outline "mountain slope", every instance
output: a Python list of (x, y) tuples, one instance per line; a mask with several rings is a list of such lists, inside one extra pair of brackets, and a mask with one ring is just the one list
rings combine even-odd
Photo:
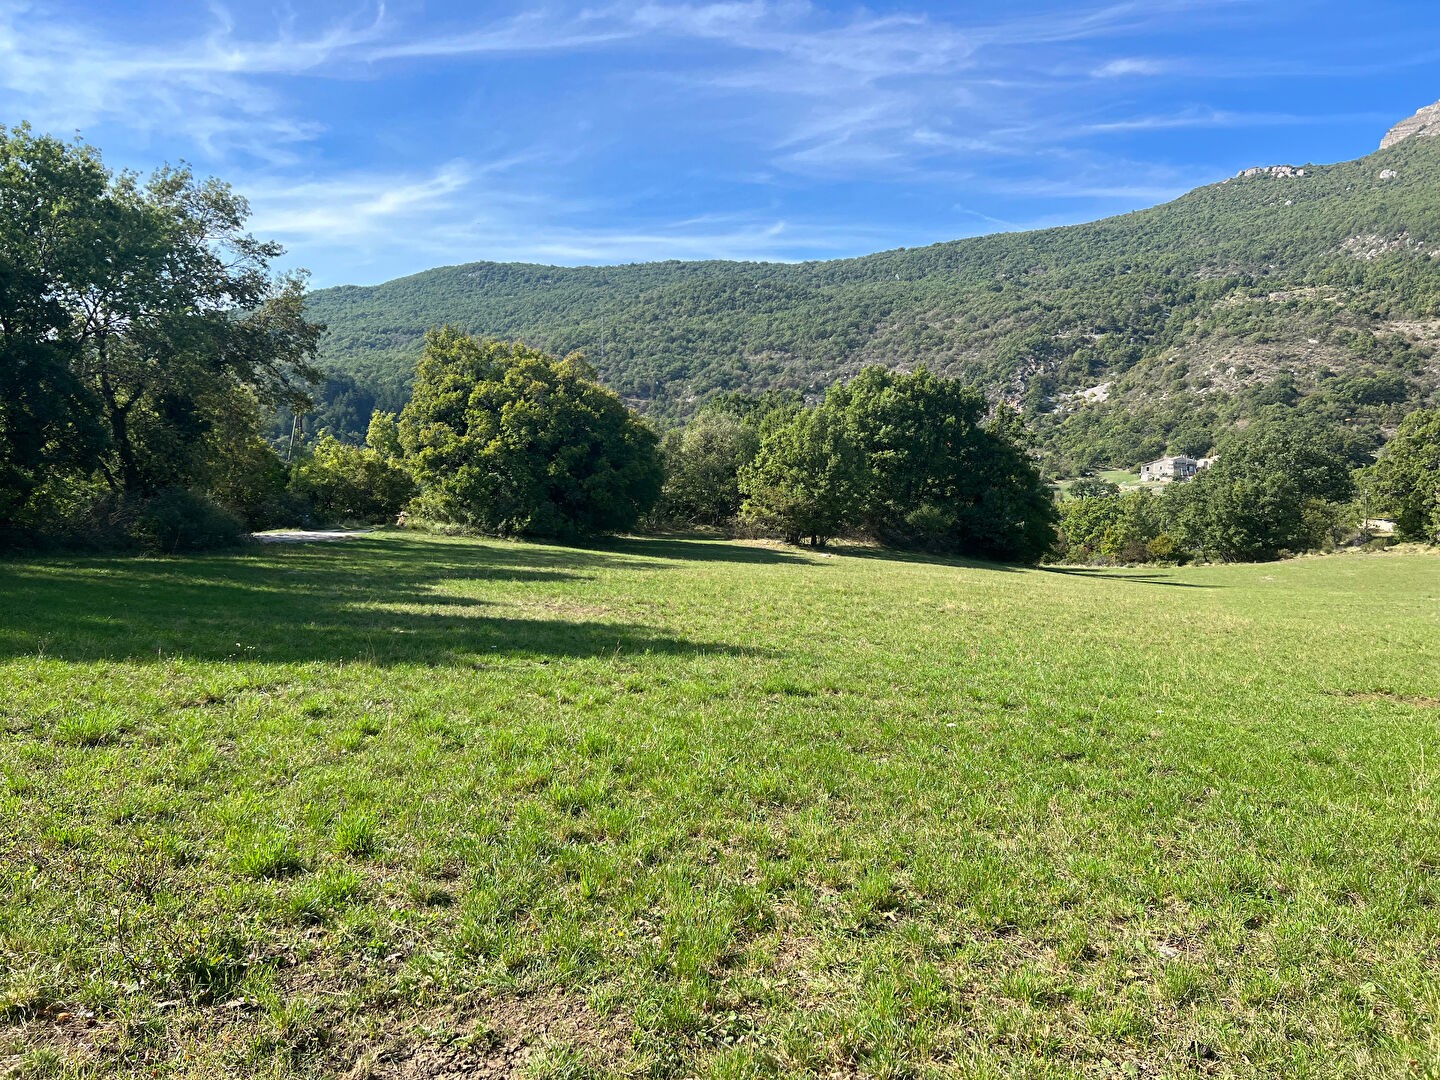
[(813, 392), (871, 362), (906, 367), (921, 364), (978, 382), (995, 394), (1025, 406), (1058, 443), (1124, 413), (1143, 427), (1147, 445), (1088, 446), (1082, 465), (1173, 447), (1174, 430), (1205, 416), (1212, 429), (1266, 396), (1335, 395), (1338, 383), (1364, 383), (1338, 392), (1339, 411), (1393, 406), (1435, 393), (1434, 342), (1440, 330), (1440, 139), (1424, 109), (1388, 135), (1385, 150), (1338, 165), (1254, 169), (1157, 207), (1085, 225), (974, 238), (852, 259), (796, 264), (701, 262), (570, 268), (484, 263), (442, 268), (368, 288), (344, 287), (313, 293), (310, 310), (330, 327), (322, 362), (374, 391), (382, 407), (401, 403), (425, 328), (447, 322), (487, 335), (518, 338), (559, 353), (583, 349), (608, 384), (659, 419), (684, 416), (715, 391), (790, 387)]

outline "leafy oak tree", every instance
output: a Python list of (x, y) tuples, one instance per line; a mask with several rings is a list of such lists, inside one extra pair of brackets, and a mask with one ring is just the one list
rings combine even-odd
[(92, 256), (85, 248), (81, 227), (87, 213), (93, 213), (105, 191), (106, 173), (93, 149), (35, 136), (25, 127), (9, 132), (0, 127), (0, 529), (13, 524), (22, 514), (33, 492), (47, 479), (95, 468), (104, 444), (96, 402), (78, 376), (80, 351), (70, 310), (60, 301), (65, 285)]
[(666, 475), (661, 497), (653, 516), (660, 524), (718, 526), (731, 522), (739, 514), (742, 501), (738, 475), (758, 454), (760, 443), (758, 426), (729, 412), (705, 411), (683, 429), (668, 432), (662, 444)]
[(343, 443), (327, 433), (321, 435), (312, 452), (293, 466), (289, 484), (291, 492), (307, 501), (318, 518), (327, 522), (350, 521), (384, 523), (394, 518), (416, 492), (415, 482), (400, 465), (375, 446), (358, 447)]
[(1096, 480), (1097, 485), (1103, 484), (1111, 490), (1093, 486), (1084, 489), (1094, 493), (1074, 495), (1076, 485), (1071, 487), (1071, 494), (1060, 502), (1055, 554), (1063, 561), (1075, 563), (1137, 563), (1182, 561), (1189, 556), (1169, 532), (1169, 511), (1181, 504), (1179, 500), (1142, 491), (1121, 492), (1116, 485)]
[[(283, 249), (246, 233), (249, 205), (220, 180), (198, 181), (188, 169), (162, 168), (143, 181), (135, 172), (110, 173), (93, 147), (37, 135), (25, 126), (0, 132), (0, 465), (0, 524), (21, 519), (40, 529), (52, 524), (26, 508), (41, 487), (50, 488), (49, 506), (85, 504), (89, 487), (106, 494), (104, 515), (118, 521), (139, 520), (142, 504), (168, 489), (189, 494), (166, 497), (171, 518), (191, 499), (249, 477), (274, 482), (273, 468), (233, 469), (233, 462), (264, 447), (257, 439), (263, 412), (283, 403), (301, 409), (317, 373), (310, 363), (322, 328), (306, 318), (302, 278), (272, 276), (270, 265)], [(74, 497), (56, 493), (70, 484)]]
[(1413, 411), (1401, 424), (1395, 436), (1385, 448), (1375, 465), (1366, 472), (1366, 482), (1384, 509), (1394, 517), (1400, 535), (1405, 538), (1433, 543), (1440, 542), (1440, 409)]
[(813, 544), (851, 530), (866, 533), (891, 546), (956, 553), (1001, 560), (1034, 561), (1051, 549), (1056, 514), (1051, 495), (1018, 439), (1019, 417), (1001, 410), (987, 423), (987, 402), (975, 389), (923, 370), (907, 375), (869, 366), (848, 383), (834, 384), (817, 407), (777, 414), (767, 423), (757, 459), (740, 477), (746, 499), (745, 515), (752, 523), (778, 531), (789, 540), (809, 536)]
[(739, 486), (744, 495), (743, 518), (754, 527), (776, 532), (789, 544), (806, 539), (817, 548), (857, 526), (865, 495), (872, 481), (864, 454), (848, 432), (842, 418), (834, 410), (801, 408), (772, 412), (763, 425), (759, 450), (754, 460), (740, 471)]
[(1092, 498), (1101, 498), (1119, 495), (1120, 491), (1119, 485), (1099, 477), (1090, 476), (1077, 479), (1070, 484), (1066, 493), (1070, 499)]
[(111, 176), (101, 211), (88, 224), (92, 248), (104, 254), (63, 284), (81, 354), (79, 374), (99, 403), (110, 448), (100, 464), (104, 478), (115, 492), (144, 498), (165, 487), (190, 483), (204, 467), (208, 436), (222, 414), (236, 408), (236, 394), (255, 394), (266, 405), (302, 406), (317, 372), (307, 364), (323, 329), (304, 317), (303, 279), (271, 277), (269, 266), (283, 249), (245, 233), (248, 204), (220, 180), (197, 182), (189, 170), (163, 168), (143, 183), (132, 173)]
[(1002, 408), (987, 422), (988, 403), (979, 391), (956, 380), (939, 377), (923, 368), (910, 375), (870, 366), (849, 383), (831, 388), (819, 410), (837, 413), (868, 464), (861, 516), (866, 531), (892, 546), (942, 551), (1009, 561), (1034, 561), (1046, 553), (1054, 540), (1054, 499), (1021, 443), (1024, 433), (1019, 416)]
[(1347, 502), (1355, 492), (1344, 433), (1281, 413), (1273, 415), (1222, 444), (1219, 460), (1187, 483), (1173, 486), (1165, 496), (1177, 537), (1185, 545), (1207, 558), (1225, 561), (1261, 561), (1323, 545), (1324, 537), (1316, 535), (1316, 523), (1326, 519), (1323, 508)]
[(449, 327), (430, 332), (417, 370), (412, 399), (400, 414), (398, 435), (408, 469), (421, 487), (416, 507), (426, 515), (498, 535), (584, 536), (627, 530), (653, 506), (660, 493), (662, 474), (655, 433), (612, 392), (595, 383), (593, 370), (576, 354), (561, 360), (524, 345), (480, 340)]

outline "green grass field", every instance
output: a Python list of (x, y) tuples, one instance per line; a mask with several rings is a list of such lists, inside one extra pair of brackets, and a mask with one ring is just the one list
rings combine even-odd
[(1141, 487), (1142, 483), (1138, 472), (1129, 470), (1107, 470), (1096, 474), (1099, 478), (1116, 484), (1124, 489)]
[[(1142, 484), (1139, 473), (1126, 470), (1110, 470), (1094, 473), (1095, 477), (1115, 484), (1124, 491), (1153, 486)], [(1075, 482), (1074, 478), (1058, 482), (1056, 486), (1066, 492)]]
[(373, 538), (190, 559), (52, 558), (0, 561), (0, 1066), (26, 1076), (668, 1076), (1435, 1076), (1440, 1059), (1440, 556), (1388, 553), (1158, 571), (1014, 570), (841, 551), (832, 557), (737, 543), (639, 539), (590, 550), (377, 533)]

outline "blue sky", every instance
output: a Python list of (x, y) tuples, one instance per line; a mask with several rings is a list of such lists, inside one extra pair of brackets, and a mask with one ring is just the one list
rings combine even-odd
[(1389, 124), (1440, 98), (1440, 3), (1333, 0), (1184, 0), (837, 4), (788, 0), (533, 4), (350, 0), (173, 2), (130, 0), (0, 1), (0, 120), (83, 137), (102, 148), (110, 165), (145, 169), (180, 159), (229, 181), (251, 199), (255, 232), (288, 245), (287, 265), (309, 267), (317, 284), (371, 283), (441, 264), (488, 259), (574, 264), (681, 258), (808, 259), (852, 255), (994, 231), (1076, 222), (1150, 205), (1253, 164), (1328, 162), (1369, 153)]

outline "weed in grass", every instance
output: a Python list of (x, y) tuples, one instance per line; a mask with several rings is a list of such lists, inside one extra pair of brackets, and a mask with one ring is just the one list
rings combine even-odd
[(67, 746), (89, 748), (106, 746), (119, 740), (127, 726), (124, 717), (117, 712), (105, 710), (65, 714), (55, 723), (54, 736), (57, 743)]
[(852, 905), (860, 919), (868, 925), (876, 925), (885, 918), (893, 919), (902, 905), (902, 896), (892, 876), (883, 870), (876, 868), (868, 871), (856, 884), (850, 896)]
[(238, 931), (226, 929), (212, 932), (203, 931), (181, 946), (181, 950), (172, 960), (169, 978), (162, 983), (165, 989), (178, 991), (201, 1003), (226, 1002), (246, 973), (249, 960), (249, 943)]
[(369, 814), (357, 812), (344, 814), (336, 824), (334, 832), (334, 848), (337, 853), (357, 858), (367, 858), (373, 856), (378, 850), (377, 826), (374, 818)]
[(1198, 1001), (1206, 995), (1207, 987), (1203, 970), (1197, 966), (1184, 961), (1175, 961), (1166, 965), (1161, 977), (1161, 983), (1167, 997), (1178, 1004), (1187, 1004)]
[(40, 973), (33, 969), (8, 971), (4, 986), (0, 991), (0, 1021), (20, 1019), (34, 1015), (50, 1004), (50, 999), (45, 990)]
[(451, 890), (436, 882), (425, 880), (410, 881), (407, 887), (407, 894), (412, 904), (418, 907), (446, 907), (454, 902), (454, 894)]
[(330, 920), (359, 896), (362, 890), (362, 882), (358, 875), (349, 869), (335, 868), (306, 878), (298, 884), (289, 899), (289, 909), (292, 916), (307, 924), (319, 924)]
[(540, 1048), (525, 1064), (524, 1073), (525, 1080), (601, 1080), (607, 1073), (596, 1060), (594, 1054), (582, 1048), (560, 1046)]
[(300, 873), (305, 870), (305, 863), (291, 839), (285, 835), (271, 835), (249, 836), (238, 845), (233, 857), (233, 865), (236, 872), (246, 877), (258, 879), (271, 879), (287, 877)]

